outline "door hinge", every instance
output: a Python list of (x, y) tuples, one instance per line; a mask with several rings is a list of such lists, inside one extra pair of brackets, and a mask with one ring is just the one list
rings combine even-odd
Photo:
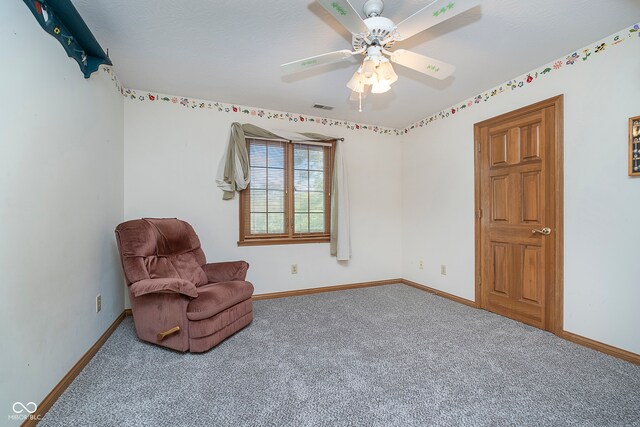
[(481, 219), (482, 217), (482, 209), (478, 209), (476, 213), (476, 217), (477, 219)]
[(481, 145), (479, 141), (476, 141), (477, 151), (477, 152), (481, 152)]

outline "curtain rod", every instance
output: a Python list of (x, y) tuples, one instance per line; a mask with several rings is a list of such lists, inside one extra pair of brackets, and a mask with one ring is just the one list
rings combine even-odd
[[(322, 143), (331, 140), (318, 140), (310, 139), (308, 140), (299, 140), (301, 141), (295, 140), (286, 140), (289, 142), (295, 142), (299, 143), (310, 142), (317, 142)], [(333, 140), (340, 141), (344, 141), (344, 138), (333, 138)]]
[[(317, 140), (295, 141), (283, 138), (273, 138), (253, 137), (247, 137), (247, 139), (256, 139), (268, 141), (282, 142), (297, 143), (313, 142), (322, 143), (326, 141)], [(344, 138), (335, 138), (336, 141), (344, 141)]]

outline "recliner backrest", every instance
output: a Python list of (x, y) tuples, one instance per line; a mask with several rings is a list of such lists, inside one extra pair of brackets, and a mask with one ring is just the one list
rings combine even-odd
[(208, 280), (201, 266), (206, 263), (206, 258), (201, 248), (199, 239), (192, 227), (186, 222), (173, 218), (145, 218), (137, 220), (131, 220), (118, 225), (115, 231), (124, 271), (128, 284), (150, 278), (180, 278), (191, 281), (197, 286), (206, 284)]

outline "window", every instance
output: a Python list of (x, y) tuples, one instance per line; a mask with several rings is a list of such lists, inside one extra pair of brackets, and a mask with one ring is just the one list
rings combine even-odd
[(251, 180), (248, 188), (240, 193), (240, 234), (239, 245), (281, 244), (288, 243), (328, 242), (330, 234), (330, 196), (333, 156), (335, 141), (321, 145), (302, 144), (256, 139), (247, 139), (247, 143)]

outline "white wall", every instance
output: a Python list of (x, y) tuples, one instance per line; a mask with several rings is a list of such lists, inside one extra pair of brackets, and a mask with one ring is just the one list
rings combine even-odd
[[(40, 403), (43, 399), (100, 336), (123, 310), (122, 278), (113, 235), (114, 227), (123, 219), (123, 101), (109, 77), (101, 70), (85, 81), (75, 61), (69, 58), (57, 41), (43, 31), (22, 1), (2, 1), (0, 7), (0, 55), (5, 61), (0, 71), (0, 232), (2, 242), (0, 248), (0, 325), (0, 420), (12, 414), (11, 406), (15, 401)], [(95, 296), (102, 294), (102, 312), (95, 314)]]
[[(209, 262), (243, 259), (251, 263), (248, 278), (255, 286), (255, 294), (375, 280), (399, 278), (401, 270), (401, 239), (400, 235), (401, 207), (400, 175), (401, 149), (398, 137), (361, 130), (357, 131), (307, 122), (297, 123), (248, 115), (187, 108), (167, 102), (138, 101), (127, 98), (125, 104), (125, 217), (129, 219), (144, 217), (178, 217), (192, 224), (199, 236)], [(214, 185), (218, 163), (226, 151), (232, 121), (249, 122), (265, 128), (316, 132), (345, 138), (344, 146), (351, 202), (352, 259), (344, 265), (329, 255), (329, 243), (242, 247), (237, 247), (239, 214), (238, 199), (223, 202), (221, 191)], [(289, 265), (298, 263), (298, 275), (291, 275)]]
[[(628, 117), (640, 115), (640, 60), (640, 40), (628, 39), (618, 46), (610, 46), (601, 54), (592, 54), (588, 61), (550, 73), (529, 86), (497, 96), (489, 101), (461, 111), (454, 116), (434, 122), (408, 133), (403, 144), (403, 277), (472, 300), (474, 296), (474, 187), (473, 124), (478, 122), (559, 94), (564, 94), (565, 198), (565, 231), (564, 326), (565, 330), (640, 354), (640, 311), (637, 307), (640, 296), (639, 254), (640, 230), (640, 179), (627, 177)], [(447, 264), (447, 276), (440, 275), (440, 264)], [(417, 260), (424, 260), (424, 271), (418, 268)]]

